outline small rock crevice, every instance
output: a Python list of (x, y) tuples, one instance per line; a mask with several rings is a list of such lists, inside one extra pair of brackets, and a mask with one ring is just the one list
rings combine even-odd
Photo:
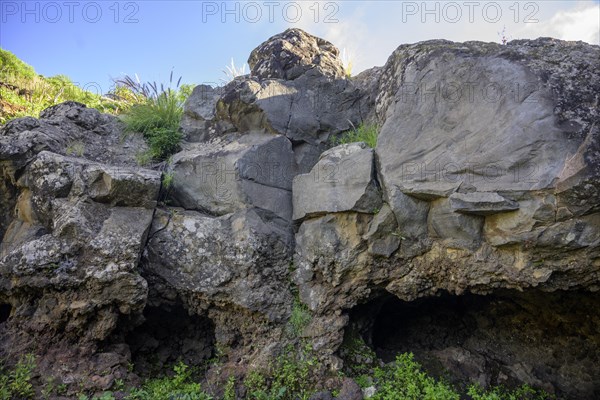
[(9, 318), (12, 310), (12, 306), (9, 304), (0, 304), (0, 324), (4, 323), (4, 322), (8, 321)]

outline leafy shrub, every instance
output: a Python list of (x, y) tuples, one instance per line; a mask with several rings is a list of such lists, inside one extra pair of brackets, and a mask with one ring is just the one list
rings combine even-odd
[(374, 148), (376, 147), (379, 130), (378, 126), (373, 124), (362, 124), (357, 127), (355, 127), (351, 130), (346, 132), (341, 136), (337, 138), (332, 141), (334, 145), (347, 144), (349, 143), (362, 142), (366, 143), (369, 147)]
[(36, 365), (35, 360), (35, 356), (31, 354), (27, 354), (20, 359), (11, 372), (0, 370), (0, 400), (8, 400), (16, 398), (28, 399), (34, 397), (35, 393), (31, 383), (32, 373)]
[(302, 304), (298, 298), (293, 304), (292, 311), (290, 317), (288, 321), (288, 329), (291, 334), (295, 337), (299, 337), (302, 332), (311, 321), (311, 315), (306, 305)]
[(191, 377), (191, 372), (188, 366), (181, 362), (174, 367), (175, 374), (172, 378), (166, 377), (157, 379), (153, 379), (146, 382), (141, 389), (133, 389), (127, 399), (132, 400), (159, 400), (170, 399), (193, 400), (211, 400), (211, 396), (202, 391), (200, 383), (193, 383)]
[(313, 381), (311, 373), (318, 367), (318, 361), (307, 344), (304, 348), (298, 350), (291, 346), (287, 347), (284, 354), (277, 359), (272, 368), (272, 376), (266, 377), (259, 372), (253, 371), (249, 373), (244, 381), (244, 385), (247, 390), (247, 398), (257, 400), (305, 400), (309, 398), (315, 390), (312, 384)]
[[(179, 130), (179, 124), (183, 111), (183, 105), (187, 95), (189, 95), (189, 87), (185, 86), (180, 90), (181, 77), (178, 81), (175, 88), (159, 86), (155, 82), (142, 84), (128, 77), (116, 82), (127, 88), (135, 99), (143, 99), (140, 103), (134, 104), (126, 111), (122, 118), (125, 123), (127, 132), (142, 133), (148, 144), (150, 157), (157, 160), (163, 160), (178, 151), (182, 136)], [(170, 85), (174, 76), (171, 72)]]
[(471, 398), (473, 400), (548, 400), (555, 399), (555, 397), (543, 391), (532, 388), (527, 385), (523, 385), (511, 391), (511, 390), (501, 387), (494, 387), (487, 391), (482, 388), (478, 385), (470, 385), (467, 393)]
[(413, 355), (409, 353), (405, 353), (397, 356), (396, 361), (393, 365), (374, 369), (374, 376), (377, 388), (377, 393), (373, 396), (373, 400), (459, 400), (460, 396), (455, 392), (449, 384), (441, 381), (437, 381), (421, 370), (421, 366), (413, 359)]

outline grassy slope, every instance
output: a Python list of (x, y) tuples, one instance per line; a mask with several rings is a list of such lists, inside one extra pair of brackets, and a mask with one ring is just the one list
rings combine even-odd
[(121, 103), (106, 97), (91, 93), (75, 86), (69, 78), (63, 75), (59, 75), (52, 77), (46, 77), (37, 74), (33, 68), (8, 51), (0, 49), (0, 125), (11, 119), (26, 116), (38, 117), (40, 111), (50, 106), (69, 100), (77, 101), (98, 109), (102, 112), (117, 114), (122, 108)]

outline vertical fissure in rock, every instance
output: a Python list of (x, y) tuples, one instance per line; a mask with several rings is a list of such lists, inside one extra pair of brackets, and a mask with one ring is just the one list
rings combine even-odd
[(0, 324), (6, 322), (9, 318), (12, 310), (12, 306), (9, 304), (0, 304)]

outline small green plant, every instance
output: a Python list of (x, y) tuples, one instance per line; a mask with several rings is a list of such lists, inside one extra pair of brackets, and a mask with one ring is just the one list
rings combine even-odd
[(211, 400), (211, 396), (203, 392), (200, 384), (192, 382), (192, 371), (185, 363), (181, 362), (174, 366), (174, 376), (148, 380), (144, 384), (141, 389), (133, 389), (127, 398), (129, 400), (154, 400), (175, 399), (198, 400)]
[(0, 370), (0, 400), (7, 400), (16, 398), (29, 399), (34, 397), (35, 393), (31, 383), (32, 373), (36, 366), (35, 357), (33, 354), (25, 354), (17, 363), (12, 371), (8, 371)]
[(236, 400), (235, 384), (236, 382), (235, 376), (230, 376), (227, 381), (225, 387), (223, 398), (223, 400)]
[(535, 389), (525, 384), (513, 390), (510, 390), (500, 386), (492, 388), (486, 391), (481, 386), (473, 384), (469, 386), (467, 394), (471, 397), (472, 400), (551, 400), (557, 398), (541, 390)]
[(352, 376), (366, 376), (372, 373), (373, 369), (378, 363), (378, 359), (375, 353), (366, 343), (356, 328), (351, 328), (345, 333), (343, 342), (340, 348), (340, 356), (345, 360), (345, 370)]
[(268, 400), (269, 396), (266, 390), (267, 384), (265, 376), (258, 371), (254, 370), (249, 372), (246, 376), (244, 380), (244, 385), (246, 389), (248, 398), (256, 400)]
[(342, 51), (341, 59), (346, 77), (350, 78), (352, 75), (353, 63), (353, 59), (349, 51), (347, 52), (345, 47)]
[(292, 307), (292, 309), (288, 323), (288, 331), (295, 337), (299, 337), (310, 322), (312, 317), (308, 308), (305, 304), (301, 303), (299, 299), (296, 299)]
[(172, 186), (174, 177), (174, 173), (171, 171), (169, 172), (167, 172), (163, 173), (162, 182), (163, 187), (164, 189), (168, 189)]
[(374, 148), (376, 147), (379, 130), (378, 126), (374, 124), (362, 124), (357, 127), (353, 127), (353, 129), (346, 132), (339, 137), (332, 140), (333, 145), (347, 144), (349, 143), (362, 142), (366, 143), (368, 147)]
[(124, 390), (125, 386), (123, 379), (117, 379), (114, 381), (113, 388), (116, 391), (120, 391)]
[(223, 74), (224, 73), (226, 77), (225, 79), (221, 79), (222, 82), (226, 84), (232, 81), (236, 78), (240, 76), (246, 75), (246, 71), (247, 65), (243, 63), (242, 67), (237, 67), (234, 62), (233, 58), (232, 57), (230, 65), (229, 65), (225, 67), (227, 69), (223, 70)]
[(85, 144), (81, 141), (74, 141), (69, 144), (66, 149), (66, 154), (69, 155), (75, 155), (79, 157), (83, 157), (85, 150)]
[(267, 377), (259, 372), (255, 371), (248, 373), (244, 381), (244, 385), (247, 391), (247, 398), (254, 400), (307, 400), (316, 391), (312, 385), (313, 379), (312, 372), (319, 368), (319, 363), (308, 344), (298, 349), (290, 345), (286, 347), (284, 353), (273, 363), (271, 375)]
[(374, 373), (374, 377), (377, 387), (377, 391), (371, 399), (375, 400), (460, 400), (460, 396), (453, 389), (450, 385), (442, 381), (438, 381), (431, 377), (421, 370), (420, 364), (415, 361), (411, 353), (405, 353), (397, 356), (395, 364), (381, 368), (375, 368)]

